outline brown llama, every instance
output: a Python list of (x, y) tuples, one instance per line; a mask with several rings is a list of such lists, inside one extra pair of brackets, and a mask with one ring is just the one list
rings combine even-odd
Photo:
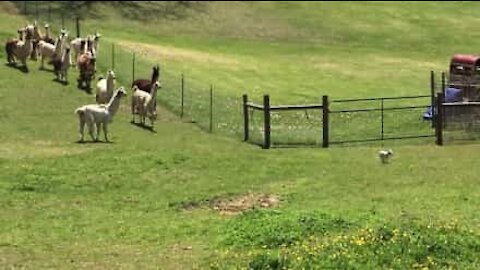
[[(158, 63), (156, 66), (153, 66), (151, 80), (145, 79), (139, 79), (135, 80), (132, 84), (132, 88), (135, 86), (140, 90), (150, 93), (156, 81), (159, 81), (160, 71)], [(156, 108), (156, 98), (154, 101), (154, 108)]]
[(160, 72), (159, 65), (157, 65), (152, 68), (152, 73), (151, 80), (145, 79), (139, 79), (135, 80), (132, 84), (132, 89), (133, 87), (133, 86), (137, 86), (138, 88), (139, 89), (148, 93), (150, 93), (152, 89), (152, 87), (159, 78)]
[(16, 58), (21, 61), (24, 68), (28, 70), (27, 64), (27, 60), (33, 50), (33, 43), (32, 45), (33, 37), (33, 32), (27, 28), (25, 35), (25, 40), (21, 41), (17, 39), (12, 39), (6, 42), (6, 47), (5, 45), (7, 56), (7, 60), (9, 64), (16, 64)]
[(91, 90), (91, 82), (95, 75), (95, 65), (96, 59), (94, 55), (89, 51), (89, 52), (81, 54), (78, 58), (77, 62), (77, 66), (79, 70), (78, 87), (81, 89)]

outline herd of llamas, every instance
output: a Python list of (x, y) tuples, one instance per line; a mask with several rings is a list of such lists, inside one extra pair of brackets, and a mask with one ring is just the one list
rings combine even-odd
[[(51, 36), (49, 24), (44, 25), (45, 35), (41, 31), (36, 21), (33, 25), (28, 25), (17, 30), (18, 38), (12, 38), (7, 41), (5, 46), (8, 65), (17, 66), (17, 61), (21, 62), (21, 68), (28, 72), (27, 59), (36, 60), (40, 58), (40, 69), (45, 69), (45, 59), (48, 65), (52, 65), (56, 80), (68, 85), (67, 71), (73, 66), (79, 70), (78, 88), (91, 90), (91, 81), (95, 78), (96, 68), (96, 61), (99, 49), (100, 34), (96, 33), (83, 38), (79, 37), (69, 41), (67, 32), (64, 28), (56, 38)], [(108, 124), (111, 123), (120, 105), (120, 100), (128, 94), (123, 86), (116, 88), (116, 78), (114, 70), (108, 70), (106, 78), (99, 77), (96, 87), (95, 103), (78, 107), (75, 112), (79, 119), (79, 126), (80, 142), (84, 142), (84, 127), (87, 126), (90, 137), (95, 142), (99, 141), (99, 133), (103, 129), (105, 141), (109, 143), (108, 134)], [(132, 122), (135, 123), (135, 115), (139, 116), (140, 124), (146, 126), (146, 117), (150, 120), (152, 130), (157, 116), (156, 109), (156, 97), (157, 91), (161, 86), (159, 79), (160, 70), (157, 64), (153, 69), (151, 79), (136, 79), (132, 84), (132, 95), (131, 104)]]

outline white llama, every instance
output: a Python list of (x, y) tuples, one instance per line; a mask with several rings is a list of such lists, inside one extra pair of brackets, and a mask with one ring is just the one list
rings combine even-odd
[(141, 124), (145, 125), (146, 116), (150, 119), (152, 128), (154, 127), (154, 119), (155, 121), (157, 116), (156, 111), (155, 102), (158, 89), (160, 86), (160, 82), (156, 81), (152, 87), (151, 94), (141, 90), (135, 85), (133, 87), (131, 107), (132, 115), (132, 122), (135, 123), (135, 114), (138, 114), (140, 117)]
[[(88, 125), (89, 133), (93, 141), (97, 142), (101, 126), (102, 126), (106, 142), (109, 142), (108, 137), (108, 130), (107, 128), (108, 124), (112, 122), (114, 116), (118, 110), (120, 103), (121, 98), (127, 94), (124, 87), (119, 87), (115, 92), (108, 104), (93, 104), (85, 105), (76, 109), (75, 112), (79, 117), (79, 124), (80, 142), (83, 142), (84, 138), (84, 127), (86, 123)], [(94, 125), (96, 128), (96, 136), (94, 133)]]
[(98, 80), (96, 87), (97, 91), (96, 96), (96, 101), (98, 104), (102, 104), (106, 103), (110, 100), (113, 93), (114, 87), (115, 89), (116, 79), (115, 74), (113, 70), (109, 70), (107, 73), (107, 78), (102, 78)]
[(41, 67), (39, 68), (43, 69), (44, 67), (44, 62), (46, 58), (50, 59), (52, 61), (58, 60), (62, 57), (64, 44), (67, 38), (66, 32), (62, 32), (59, 37), (57, 37), (55, 44), (56, 45), (53, 45), (43, 40), (39, 41), (38, 46), (38, 51), (41, 57)]

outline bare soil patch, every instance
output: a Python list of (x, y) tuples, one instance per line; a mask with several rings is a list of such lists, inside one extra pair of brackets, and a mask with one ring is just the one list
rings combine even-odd
[(280, 197), (274, 194), (256, 193), (248, 193), (244, 194), (231, 196), (224, 196), (216, 197), (199, 201), (194, 200), (171, 204), (171, 206), (176, 206), (187, 211), (192, 211), (196, 209), (205, 208), (211, 209), (217, 212), (221, 215), (236, 215), (251, 209), (260, 208), (274, 208), (278, 206), (280, 202)]

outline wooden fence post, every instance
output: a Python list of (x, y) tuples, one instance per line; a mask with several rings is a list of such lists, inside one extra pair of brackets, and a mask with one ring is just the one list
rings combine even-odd
[(322, 141), (323, 139), (322, 147), (327, 148), (328, 148), (329, 144), (329, 106), (328, 97), (329, 96), (325, 95), (322, 97), (323, 115), (323, 136)]
[(244, 94), (242, 97), (243, 101), (243, 105), (244, 123), (244, 141), (248, 141), (249, 137), (249, 121), (248, 108), (247, 103), (248, 105), (248, 98), (247, 94)]
[(27, 3), (29, 2), (25, 1), (24, 2), (24, 14), (27, 15)]
[(271, 136), (270, 121), (270, 104), (269, 95), (264, 95), (263, 101), (264, 109), (264, 147), (265, 149), (269, 149), (271, 145), (271, 139), (270, 134)]
[(183, 118), (184, 112), (184, 90), (185, 84), (184, 75), (182, 72), (181, 77), (181, 115), (180, 113), (181, 118)]
[(211, 83), (210, 88), (210, 133), (213, 133), (213, 86)]
[(444, 97), (442, 92), (438, 92), (437, 95), (437, 112), (436, 121), (437, 119), (436, 126), (436, 141), (437, 145), (443, 145), (443, 105)]

